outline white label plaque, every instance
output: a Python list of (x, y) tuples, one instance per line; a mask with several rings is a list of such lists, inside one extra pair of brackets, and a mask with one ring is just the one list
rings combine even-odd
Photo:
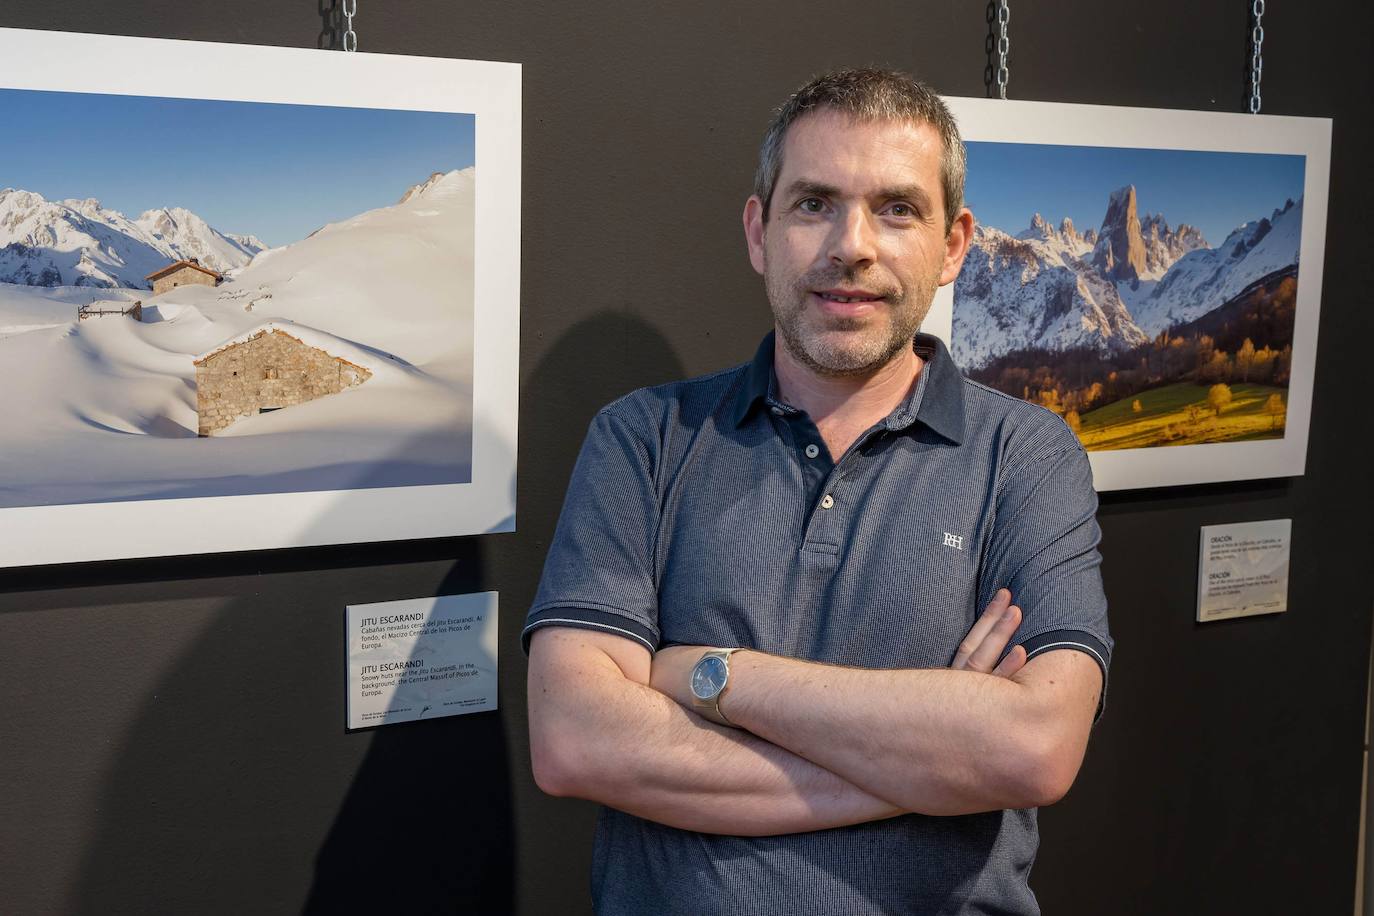
[(1264, 521), (1201, 527), (1197, 617), (1199, 622), (1286, 611), (1291, 531), (1291, 518)]
[(497, 709), (497, 592), (476, 593), (347, 606), (348, 728), (356, 728)]

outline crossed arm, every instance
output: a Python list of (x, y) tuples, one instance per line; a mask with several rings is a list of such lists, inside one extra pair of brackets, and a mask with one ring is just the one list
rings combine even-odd
[(1047, 804), (1063, 795), (1080, 765), (1101, 682), (1096, 663), (1074, 651), (1050, 651), (1028, 663), (1018, 646), (999, 665), (996, 661), (1021, 619), (1004, 589), (969, 633), (950, 669), (886, 671), (840, 668), (745, 651), (732, 657), (732, 678), (721, 708), (745, 730), (721, 728), (688, 711), (687, 674), (704, 647), (669, 647), (652, 659), (646, 649), (617, 636), (579, 629), (548, 627), (535, 632), (530, 650), (529, 697), (532, 759), (536, 781), (547, 793), (591, 799), (664, 824), (704, 832), (765, 836), (853, 824), (905, 813), (954, 814)]

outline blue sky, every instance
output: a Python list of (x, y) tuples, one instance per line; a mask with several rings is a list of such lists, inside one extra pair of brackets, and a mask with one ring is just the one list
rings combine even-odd
[(1269, 215), (1289, 198), (1296, 200), (1302, 195), (1305, 160), (1302, 156), (1269, 154), (977, 142), (968, 142), (968, 174), (966, 200), (980, 222), (1014, 234), (1026, 229), (1036, 211), (1056, 225), (1068, 215), (1079, 231), (1100, 227), (1111, 192), (1128, 184), (1136, 187), (1139, 213), (1162, 213), (1172, 228), (1183, 222), (1199, 228), (1211, 246), (1218, 246), (1229, 232), (1245, 222)]
[(23, 90), (0, 90), (0, 123), (6, 124), (4, 144), (0, 144), (0, 186), (31, 190), (50, 200), (94, 198), (131, 218), (153, 208), (179, 206), (195, 212), (220, 231), (255, 235), (272, 246), (298, 241), (325, 223), (396, 202), (407, 189), (435, 172), (467, 167), (474, 163), (474, 116), (463, 114), (196, 100)]

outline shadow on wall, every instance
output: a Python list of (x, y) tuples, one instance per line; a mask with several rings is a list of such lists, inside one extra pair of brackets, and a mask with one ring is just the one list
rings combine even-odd
[[(489, 590), (484, 540), (465, 538), (143, 561), (142, 580), (205, 579), (173, 588), (177, 593), (232, 594), (159, 680), (128, 727), (113, 735), (122, 750), (96, 793), (96, 811), (79, 874), (68, 896), (67, 913), (344, 913), (398, 905), (415, 912), (507, 913), (514, 909), (514, 832), (504, 710), (346, 732), (344, 604)], [(156, 663), (152, 650), (148, 658), (110, 659), (108, 665)], [(328, 531), (334, 521), (326, 515), (314, 521), (314, 531)], [(505, 624), (522, 610), (506, 607)]]
[[(526, 314), (526, 353), (535, 357), (521, 390), (520, 467), (518, 536), (505, 542), (489, 564), (499, 578), (503, 607), (501, 663), (512, 678), (502, 695), (520, 787), (518, 852), (523, 873), (538, 876), (518, 888), (521, 914), (591, 915), (590, 878), (593, 827), (599, 806), (586, 802), (544, 796), (533, 784), (529, 769), (525, 684), (527, 666), (518, 640), (524, 617), (533, 600), (573, 467), (591, 420), (601, 407), (636, 388), (680, 379), (686, 374), (681, 360), (658, 329), (634, 314), (607, 311), (591, 315), (564, 331), (550, 347), (543, 344)], [(528, 290), (525, 302), (537, 302), (538, 291)], [(539, 305), (526, 308), (538, 315)]]
[[(316, 859), (314, 881), (302, 913), (319, 914), (390, 910), (403, 900), (403, 908), (420, 912), (511, 913), (514, 909), (514, 832), (511, 809), (511, 772), (503, 714), (500, 710), (378, 727)], [(487, 590), (481, 543), (472, 537), (460, 541), (457, 562), (434, 590), (434, 595), (457, 595)], [(496, 660), (484, 655), (479, 667), (497, 668)], [(498, 607), (499, 617), (512, 612)], [(498, 705), (509, 699), (498, 694)]]
[(341, 0), (317, 0), (317, 10), (320, 16), (321, 24), (320, 31), (317, 36), (317, 48), (325, 50), (341, 50), (342, 40), (342, 15)]

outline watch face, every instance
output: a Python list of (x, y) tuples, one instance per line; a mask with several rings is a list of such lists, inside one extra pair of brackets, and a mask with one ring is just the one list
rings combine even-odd
[(718, 694), (725, 686), (728, 669), (725, 660), (717, 656), (709, 656), (699, 661), (693, 670), (691, 678), (691, 690), (698, 699), (709, 700)]

